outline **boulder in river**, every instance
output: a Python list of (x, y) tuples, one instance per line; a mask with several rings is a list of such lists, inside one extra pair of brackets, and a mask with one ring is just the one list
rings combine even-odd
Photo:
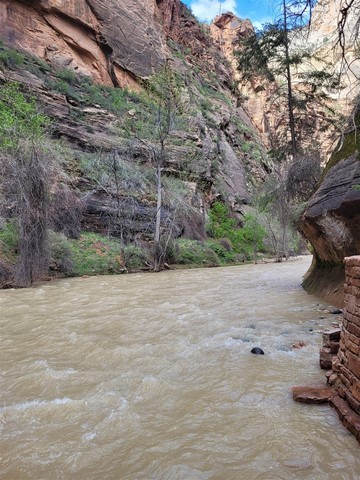
[(260, 355), (264, 355), (264, 351), (260, 348), (258, 347), (254, 347), (253, 349), (252, 347), (251, 353), (254, 354)]

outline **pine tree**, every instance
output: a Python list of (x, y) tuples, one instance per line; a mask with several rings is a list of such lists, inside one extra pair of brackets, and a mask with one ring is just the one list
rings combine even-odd
[[(311, 68), (307, 70), (302, 66), (311, 60), (311, 54), (305, 41), (315, 0), (281, 0), (278, 18), (272, 23), (265, 24), (262, 31), (257, 31), (240, 41), (239, 48), (237, 54), (239, 71), (241, 75), (242, 81), (249, 81), (254, 77), (261, 78), (274, 84), (278, 83), (277, 96), (281, 95), (281, 83), (280, 79), (284, 79), (286, 103), (287, 121), (290, 141), (286, 138), (281, 140), (281, 149), (287, 157), (290, 153), (293, 159), (302, 152), (302, 138), (305, 126), (308, 134), (313, 122), (303, 120), (308, 115), (314, 116), (315, 107), (324, 105), (327, 95), (327, 91), (332, 90), (338, 85), (338, 78), (331, 72), (326, 64), (322, 62), (322, 69)], [(296, 82), (298, 88), (293, 88)], [(317, 59), (318, 64), (322, 61)]]

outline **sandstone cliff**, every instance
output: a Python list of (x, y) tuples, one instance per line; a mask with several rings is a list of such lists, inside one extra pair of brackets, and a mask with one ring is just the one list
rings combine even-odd
[(311, 244), (314, 250), (314, 257), (313, 264), (304, 281), (304, 286), (308, 291), (322, 296), (338, 306), (342, 306), (344, 294), (344, 268), (343, 261), (345, 257), (358, 254), (360, 247), (360, 178), (359, 143), (357, 133), (353, 126), (349, 126), (344, 142), (333, 155), (326, 169), (322, 183), (309, 202), (300, 220), (299, 227), (303, 235)]
[[(340, 84), (334, 88), (326, 87), (321, 90), (328, 97), (327, 101), (313, 102), (308, 109), (299, 128), (299, 135), (302, 139), (302, 143), (312, 148), (316, 144), (321, 146), (321, 156), (324, 163), (328, 160), (338, 140), (343, 120), (350, 115), (358, 90), (353, 88), (360, 73), (358, 62), (353, 63), (356, 53), (353, 38), (356, 15), (350, 10), (344, 32), (346, 45), (346, 60), (352, 66), (342, 78)], [(309, 55), (302, 64), (292, 67), (293, 87), (295, 94), (302, 98), (302, 91), (308, 88), (302, 79), (304, 74), (325, 70), (335, 79), (344, 68), (342, 51), (338, 43), (339, 6), (336, 1), (320, 0), (314, 9), (311, 24), (291, 37), (291, 49), (295, 52), (305, 51)], [(242, 98), (242, 104), (256, 126), (265, 145), (270, 147), (276, 145), (276, 134), (284, 135), (288, 127), (286, 92), (279, 86), (285, 82), (280, 75), (274, 83), (262, 77), (254, 77), (248, 82), (240, 82), (238, 87)], [(239, 41), (253, 32), (253, 26), (249, 20), (240, 20), (230, 11), (215, 18), (210, 27), (212, 36), (217, 44), (231, 64), (235, 79), (239, 80), (237, 69), (236, 51), (239, 47)], [(314, 129), (310, 137), (307, 131), (307, 123)]]
[[(330, 49), (330, 45), (337, 44), (338, 36), (337, 23), (339, 19), (338, 5), (333, 2), (319, 2), (309, 39), (313, 49), (316, 45), (318, 53), (328, 59), (339, 70), (345, 67), (345, 73), (342, 78), (342, 87), (333, 98), (336, 108), (351, 119), (345, 127), (341, 140), (335, 133), (334, 137), (338, 144), (334, 149), (325, 169), (321, 184), (310, 200), (300, 220), (299, 228), (314, 248), (314, 262), (304, 281), (304, 287), (310, 292), (321, 295), (338, 306), (342, 306), (344, 295), (344, 257), (358, 255), (360, 247), (360, 232), (359, 228), (360, 210), (360, 174), (358, 129), (359, 125), (359, 108), (355, 106), (358, 93), (359, 62), (356, 58), (354, 39), (356, 18), (355, 11), (350, 10), (344, 32), (345, 52), (338, 47)], [(351, 69), (347, 68), (342, 57), (343, 52)]]
[(41, 0), (33, 2), (12, 1), (2, 0), (0, 4), (0, 35), (5, 42), (46, 60), (54, 67), (69, 68), (81, 74), (91, 76), (95, 81), (124, 86), (136, 83), (136, 76), (145, 77), (151, 75), (164, 63), (165, 47), (163, 38), (159, 33), (160, 26), (154, 19), (156, 5), (154, 1), (148, 0), (124, 2), (115, 0), (105, 2), (90, 0), (71, 1), (57, 0)]
[[(167, 60), (179, 77), (181, 85), (181, 102), (186, 118), (186, 128), (179, 128), (170, 138), (165, 170), (166, 174), (184, 181), (193, 193), (192, 204), (197, 205), (199, 214), (218, 198), (226, 201), (240, 218), (253, 190), (267, 176), (268, 162), (260, 137), (249, 116), (239, 103), (238, 93), (234, 90), (232, 73), (221, 49), (212, 39), (208, 28), (199, 24), (180, 0), (107, 1), (91, 0), (68, 2), (61, 0), (42, 0), (31, 2), (0, 0), (0, 37), (7, 48), (14, 47), (26, 55), (22, 65), (7, 65), (0, 72), (0, 82), (18, 81), (35, 94), (43, 106), (44, 112), (52, 118), (52, 136), (68, 140), (74, 148), (87, 152), (101, 150), (109, 152), (124, 147), (126, 142), (124, 124), (128, 118), (133, 117), (146, 124), (141, 94), (148, 78), (160, 71)], [(107, 208), (93, 191), (86, 199), (88, 211), (84, 218), (89, 228), (101, 229), (101, 221)], [(114, 86), (117, 91), (127, 87), (126, 99), (113, 93)], [(136, 156), (146, 162), (146, 156), (139, 147)], [(146, 212), (148, 207), (144, 197), (141, 201), (141, 211)], [(80, 190), (86, 189), (84, 179), (78, 178)], [(131, 91), (137, 92), (141, 96), (131, 98)], [(143, 224), (148, 222), (148, 214), (144, 214)], [(197, 238), (202, 227), (192, 234)], [(190, 231), (182, 225), (183, 231)]]

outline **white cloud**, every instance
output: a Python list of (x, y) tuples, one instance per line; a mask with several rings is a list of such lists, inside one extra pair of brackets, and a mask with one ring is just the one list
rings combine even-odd
[(273, 20), (269, 17), (265, 17), (260, 20), (256, 21), (252, 21), (253, 26), (257, 29), (262, 30), (262, 25), (267, 23), (271, 23), (271, 20)]
[(238, 16), (236, 4), (236, 0), (221, 0), (223, 1), (215, 0), (193, 0), (190, 5), (192, 11), (197, 18), (201, 21), (211, 21), (215, 16), (219, 14), (221, 8), (221, 13), (225, 12), (230, 11)]

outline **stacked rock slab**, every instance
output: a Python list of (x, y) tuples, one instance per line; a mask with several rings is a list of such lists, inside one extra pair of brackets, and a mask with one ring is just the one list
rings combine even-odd
[(330, 331), (326, 331), (323, 335), (323, 346), (320, 350), (320, 366), (322, 369), (329, 370), (332, 368), (332, 363), (334, 358), (338, 352), (340, 344), (340, 339), (341, 329), (335, 329)]
[(332, 385), (335, 389), (338, 395), (334, 396), (330, 402), (337, 410), (341, 419), (345, 425), (356, 437), (360, 443), (360, 256), (353, 256), (344, 258), (346, 279), (345, 288), (344, 311), (343, 309), (344, 319), (341, 334), (339, 350), (337, 356), (333, 358), (332, 367), (333, 373), (329, 380)]

